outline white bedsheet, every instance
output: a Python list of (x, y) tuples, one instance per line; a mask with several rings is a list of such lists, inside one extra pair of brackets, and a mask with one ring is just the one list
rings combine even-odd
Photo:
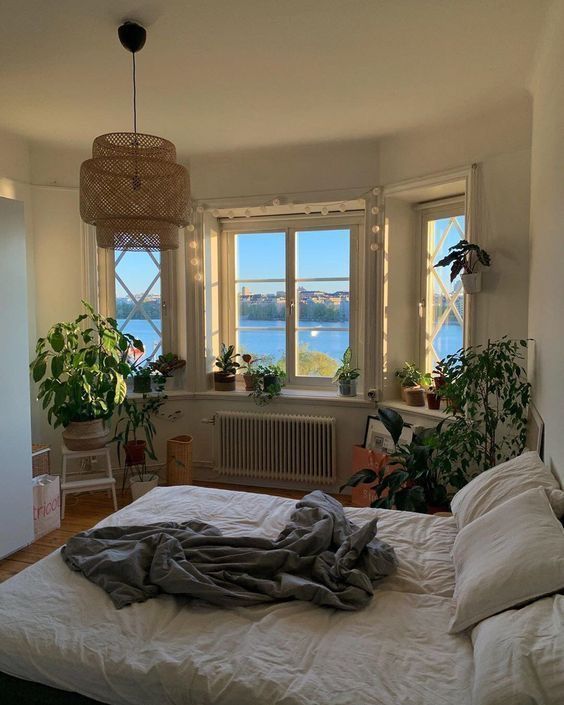
[[(465, 635), (447, 635), (455, 579), (450, 554), (456, 531), (455, 520), (379, 509), (378, 536), (395, 546), (399, 561), (398, 572), (381, 583), (369, 608), (352, 614), (299, 602), (226, 610), (165, 596), (116, 611), (106, 593), (66, 567), (57, 551), (0, 586), (0, 671), (63, 689), (77, 691), (102, 702), (119, 705), (466, 705), (470, 700), (473, 656), (470, 639)], [(270, 496), (192, 487), (159, 488), (101, 522), (99, 526), (201, 518), (230, 533), (276, 536), (283, 527), (296, 502)], [(346, 509), (347, 515), (360, 525), (375, 509)]]

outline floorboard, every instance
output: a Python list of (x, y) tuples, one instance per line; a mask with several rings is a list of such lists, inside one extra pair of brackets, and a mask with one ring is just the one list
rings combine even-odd
[[(112, 500), (101, 492), (92, 492), (82, 494), (72, 495), (67, 498), (65, 518), (61, 522), (60, 528), (38, 539), (28, 546), (12, 554), (8, 557), (0, 561), (0, 582), (3, 582), (48, 555), (53, 551), (65, 544), (70, 537), (79, 532), (90, 528), (114, 511)], [(307, 492), (296, 490), (257, 487), (224, 483), (205, 483), (197, 480), (196, 485), (231, 490), (244, 491), (279, 496), (292, 499), (301, 499)], [(131, 502), (131, 497), (129, 491), (122, 493), (117, 490), (118, 507), (122, 508)], [(345, 505), (350, 504), (350, 496), (335, 495)]]

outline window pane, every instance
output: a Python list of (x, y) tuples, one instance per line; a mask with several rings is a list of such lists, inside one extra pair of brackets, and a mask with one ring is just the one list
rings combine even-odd
[(238, 326), (247, 327), (265, 326), (285, 327), (286, 309), (285, 282), (270, 283), (242, 282), (236, 285), (237, 293)]
[[(431, 370), (439, 360), (461, 348), (464, 343), (464, 298), (460, 276), (450, 283), (450, 267), (437, 268), (430, 266), (428, 271), (427, 290), (428, 311), (426, 336), (427, 344), (426, 366)], [(464, 216), (454, 216), (428, 221), (428, 257), (432, 265), (448, 254), (449, 249), (464, 237)]]
[(350, 245), (350, 229), (334, 229), (302, 231), (296, 233), (296, 278), (303, 279), (321, 277), (349, 277)]
[(235, 238), (235, 255), (236, 259), (235, 278), (239, 281), (262, 279), (285, 279), (285, 232), (265, 233), (237, 234)]
[(144, 358), (150, 358), (162, 351), (161, 279), (160, 266), (160, 253), (128, 251), (115, 251), (116, 318), (120, 329), (135, 336), (143, 342), (145, 350)]
[(302, 282), (297, 283), (297, 326), (302, 327), (337, 327), (348, 328), (350, 317), (350, 289), (348, 281), (315, 282)]
[(242, 354), (247, 353), (251, 354), (254, 358), (260, 358), (262, 364), (279, 364), (285, 371), (286, 367), (286, 344), (285, 329), (271, 330), (253, 330), (239, 329), (237, 333), (237, 351)]
[[(440, 328), (432, 343), (439, 360), (448, 355), (453, 354), (463, 346), (463, 325), (453, 312), (450, 312), (445, 322)], [(458, 300), (463, 304), (463, 296), (461, 295)]]
[(341, 331), (326, 331), (322, 330), (298, 331), (297, 336), (297, 345), (298, 349), (297, 360), (297, 372), (298, 376), (332, 377), (339, 365), (339, 361), (349, 344), (349, 330), (345, 329)]

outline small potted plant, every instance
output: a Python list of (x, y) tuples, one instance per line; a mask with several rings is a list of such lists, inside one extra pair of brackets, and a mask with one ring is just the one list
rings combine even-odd
[(253, 359), (252, 354), (244, 354), (241, 356), (244, 364), (240, 368), (243, 372), (243, 378), (245, 386), (245, 391), (254, 391), (254, 383), (255, 369), (254, 365), (258, 362), (258, 358)]
[(488, 268), (491, 263), (491, 259), (490, 255), (476, 244), (470, 243), (464, 239), (449, 248), (449, 253), (433, 266), (437, 267), (450, 266), (450, 281), (453, 282), (460, 273), (464, 291), (468, 294), (478, 293), (481, 289), (481, 272), (476, 270), (478, 263)]
[(256, 369), (253, 378), (253, 390), (249, 396), (254, 399), (258, 405), (265, 405), (280, 395), (284, 383), (285, 375), (284, 371), (278, 365), (259, 365)]
[(409, 406), (425, 406), (425, 394), (421, 384), (423, 377), (421, 372), (414, 363), (405, 362), (403, 367), (395, 372), (395, 376), (400, 380), (402, 400)]
[(161, 385), (163, 389), (166, 389), (168, 385), (168, 381), (172, 378), (175, 371), (183, 368), (186, 364), (185, 360), (180, 359), (178, 355), (172, 353), (160, 354), (155, 360), (148, 363), (148, 366), (153, 374), (161, 375)]
[(440, 410), (441, 397), (434, 383), (426, 389), (426, 393), (427, 405), (430, 410)]
[(39, 338), (36, 348), (36, 357), (30, 364), (33, 380), (40, 384), (37, 396), (46, 412), (48, 421), (55, 428), (63, 426), (63, 437), (66, 447), (71, 450), (90, 450), (102, 447), (107, 443), (109, 432), (106, 426), (116, 407), (123, 402), (126, 394), (126, 380), (132, 370), (126, 359), (127, 351), (132, 348), (143, 350), (142, 342), (130, 335), (120, 332), (114, 319), (104, 317), (95, 313), (92, 305), (82, 301), (86, 313), (79, 315), (74, 321), (55, 324), (44, 338)]
[(215, 365), (219, 371), (214, 372), (214, 385), (216, 391), (234, 391), (236, 384), (236, 370), (240, 367), (239, 363), (234, 359), (240, 356), (234, 353), (234, 345), (227, 346), (222, 343), (219, 356), (216, 358)]
[(146, 493), (158, 485), (158, 474), (146, 470), (146, 457), (156, 460), (153, 442), (156, 430), (153, 422), (153, 418), (162, 406), (166, 397), (159, 395), (150, 396), (144, 395), (142, 401), (125, 399), (120, 406), (120, 417), (117, 422), (113, 439), (117, 444), (118, 458), (121, 466), (122, 450), (124, 454), (125, 466), (133, 468), (134, 474), (131, 481), (132, 496), (134, 500)]
[(352, 367), (352, 351), (349, 345), (345, 351), (341, 360), (341, 364), (334, 374), (333, 382), (338, 382), (339, 395), (345, 397), (352, 397), (356, 396), (356, 380), (360, 375), (360, 369)]
[(152, 387), (152, 381), (151, 370), (148, 364), (133, 367), (132, 371), (133, 383), (133, 393), (146, 394), (150, 392)]

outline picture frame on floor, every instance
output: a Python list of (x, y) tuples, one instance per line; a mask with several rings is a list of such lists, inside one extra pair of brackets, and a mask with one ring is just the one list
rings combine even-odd
[[(367, 418), (363, 445), (366, 449), (389, 454), (394, 451), (394, 446), (393, 439), (377, 416), (369, 415)], [(399, 443), (406, 444), (410, 443), (413, 437), (413, 431), (410, 427), (405, 427), (402, 432)]]

